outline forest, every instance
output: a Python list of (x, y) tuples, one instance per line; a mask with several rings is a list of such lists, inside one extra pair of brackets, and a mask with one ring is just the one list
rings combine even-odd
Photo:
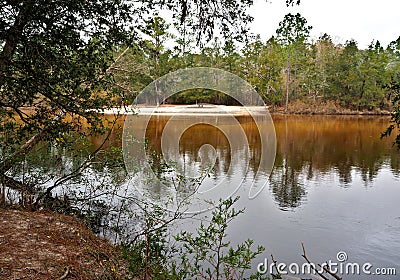
[[(48, 0), (0, 1), (0, 224), (0, 278), (70, 279), (278, 279), (281, 275), (276, 267), (271, 275), (260, 274), (254, 262), (261, 257), (272, 255), (263, 245), (276, 246), (276, 252), (299, 255), (295, 249), (286, 247), (292, 240), (306, 252), (299, 235), (311, 241), (311, 251), (326, 245), (326, 240), (346, 241), (349, 249), (356, 248), (352, 242), (369, 240), (361, 233), (395, 234), (371, 253), (384, 260), (397, 261), (398, 213), (392, 199), (398, 197), (399, 159), (395, 140), (400, 148), (400, 36), (386, 46), (374, 39), (365, 49), (350, 37), (339, 41), (328, 33), (315, 38), (311, 36), (312, 27), (301, 14), (287, 13), (276, 27), (276, 33), (267, 40), (250, 32), (249, 25), (253, 19), (247, 9), (254, 4), (252, 0), (140, 0), (136, 1)], [(142, 141), (146, 158), (156, 178), (127, 170), (123, 147), (123, 127), (138, 94), (149, 84), (168, 73), (190, 67), (209, 67), (227, 70), (251, 84), (274, 115), (277, 141), (274, 167), (270, 174), (262, 174), (268, 183), (261, 203), (247, 203), (246, 208), (270, 206), (245, 217), (241, 230), (228, 230), (228, 224), (247, 214), (237, 196), (215, 201), (207, 213), (185, 213), (185, 207), (172, 211), (139, 195), (137, 189), (141, 181), (152, 186), (156, 195), (163, 194), (158, 188), (164, 177), (173, 182), (169, 189), (177, 192), (195, 189), (205, 180), (227, 179), (227, 186), (236, 185), (224, 168), (215, 168), (194, 179), (171, 171), (175, 163), (164, 161), (163, 154), (153, 150), (147, 138)], [(237, 175), (256, 181), (251, 175), (261, 161), (258, 129), (246, 118), (233, 117), (242, 121), (235, 129), (244, 131), (251, 141), (238, 146), (249, 148), (249, 158), (242, 150), (231, 151), (229, 145), (217, 146), (214, 150), (221, 166), (232, 166)], [(166, 99), (159, 93), (157, 105), (208, 103), (226, 105), (240, 105), (222, 92), (193, 88)], [(203, 123), (186, 134), (188, 147), (182, 161), (192, 158), (198, 165), (201, 144), (220, 143), (224, 136)], [(258, 233), (266, 243), (255, 242), (246, 231), (261, 226)], [(153, 124), (154, 139), (160, 140), (165, 127)], [(177, 231), (189, 218), (198, 224), (189, 230)], [(285, 0), (287, 6), (298, 5), (300, 0)], [(327, 224), (336, 228), (324, 232), (320, 224)], [(354, 216), (355, 201), (362, 216)], [(338, 235), (337, 229), (355, 225)], [(338, 279), (336, 275), (323, 271), (326, 277)], [(372, 220), (366, 210), (378, 212)], [(132, 184), (132, 175), (139, 179), (137, 185)], [(134, 161), (138, 170), (146, 165)], [(317, 259), (326, 260), (328, 255), (317, 255)], [(362, 256), (361, 251), (353, 251), (353, 256)], [(234, 164), (231, 156), (234, 152), (238, 161)], [(297, 114), (320, 114), (324, 116), (306, 116)], [(320, 191), (321, 200), (312, 196)], [(107, 109), (114, 113), (107, 115), (102, 113)], [(348, 233), (361, 238), (348, 238)], [(325, 116), (351, 114), (356, 116)], [(307, 209), (312, 215), (301, 214)], [(392, 256), (390, 249), (397, 250)]]
[[(248, 36), (244, 43), (229, 39), (216, 37), (202, 48), (196, 47), (196, 36), (183, 28), (169, 25), (163, 18), (157, 16), (148, 20), (142, 28), (145, 37), (136, 48), (121, 47), (116, 56), (123, 54), (115, 65), (115, 80), (125, 104), (131, 104), (138, 93), (150, 82), (174, 70), (190, 67), (215, 67), (234, 73), (250, 83), (263, 98), (272, 111), (277, 110), (298, 113), (339, 113), (355, 111), (379, 113), (387, 113), (392, 109), (390, 84), (398, 79), (400, 71), (400, 37), (394, 40), (387, 46), (382, 46), (379, 41), (373, 40), (366, 49), (360, 49), (355, 41), (350, 39), (342, 43), (335, 42), (328, 33), (316, 39), (310, 37), (311, 26), (307, 25), (307, 20), (299, 14), (287, 14), (277, 27), (276, 34), (266, 41), (262, 41), (259, 35)], [(202, 89), (178, 94), (163, 102), (165, 104), (191, 104), (198, 102), (232, 105), (236, 101), (221, 93), (214, 93), (209, 90)]]

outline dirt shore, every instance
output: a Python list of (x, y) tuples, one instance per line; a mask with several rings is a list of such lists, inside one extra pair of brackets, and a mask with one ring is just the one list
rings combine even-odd
[(0, 279), (125, 279), (126, 265), (121, 259), (118, 250), (107, 241), (100, 238), (93, 234), (82, 222), (75, 218), (48, 212), (31, 212), (0, 209)]

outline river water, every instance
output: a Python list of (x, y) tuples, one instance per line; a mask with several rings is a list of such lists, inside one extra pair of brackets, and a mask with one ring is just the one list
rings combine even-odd
[[(217, 199), (224, 186), (233, 190), (241, 198), (234, 207), (246, 211), (230, 224), (227, 239), (236, 244), (249, 238), (266, 248), (265, 252), (255, 260), (252, 270), (257, 271), (257, 265), (267, 258), (271, 264), (271, 253), (277, 261), (295, 267), (303, 265), (301, 242), (305, 245), (308, 257), (315, 263), (336, 262), (339, 269), (347, 264), (358, 264), (361, 270), (364, 263), (371, 263), (371, 274), (378, 268), (395, 268), (398, 276), (381, 276), (352, 273), (343, 275), (343, 279), (400, 279), (400, 151), (392, 145), (394, 138), (380, 139), (380, 135), (389, 124), (389, 117), (367, 116), (336, 116), (272, 115), (277, 142), (271, 140), (271, 134), (263, 135), (268, 138), (267, 144), (277, 144), (271, 168), (262, 161), (262, 142), (256, 123), (248, 116), (236, 116), (234, 121), (227, 122), (224, 115), (206, 116), (194, 115), (163, 115), (153, 116), (145, 127), (154, 172), (161, 176), (166, 173), (158, 159), (172, 157), (186, 175), (192, 175), (204, 171), (204, 162), (209, 169), (201, 184), (207, 189), (213, 189), (212, 198)], [(101, 197), (101, 192), (110, 193), (101, 200), (106, 204), (115, 204), (117, 209), (123, 209), (115, 194), (135, 193), (137, 189), (146, 190), (155, 202), (169, 192), (169, 188), (157, 187), (157, 180), (149, 180), (139, 174), (138, 181), (126, 181), (117, 157), (111, 151), (98, 158), (99, 168), (86, 170), (84, 176), (68, 182), (61, 191), (80, 197)], [(47, 167), (40, 174), (70, 172), (79, 162), (78, 157), (65, 155), (53, 148), (49, 150), (41, 149), (42, 153), (49, 153), (53, 161), (41, 154), (36, 157), (45, 161)], [(121, 119), (107, 143), (121, 147), (124, 119)], [(185, 219), (177, 229), (194, 230), (198, 222)], [(96, 217), (111, 224), (120, 219), (120, 214), (104, 216), (104, 212)], [(249, 188), (253, 181), (262, 186), (254, 197), (249, 198)], [(95, 148), (104, 141), (102, 137), (92, 137), (88, 139)], [(143, 126), (142, 115), (133, 118), (133, 128)], [(337, 262), (338, 252), (342, 258), (346, 253), (346, 262)], [(246, 141), (242, 143), (239, 134), (245, 135)], [(126, 225), (138, 222), (127, 219)], [(137, 161), (139, 169), (145, 163)], [(105, 169), (103, 162), (111, 162)], [(162, 143), (163, 135), (167, 135), (166, 141)], [(44, 162), (39, 165), (43, 169)]]
[[(301, 242), (306, 246), (308, 258), (320, 263), (330, 260), (339, 263), (336, 256), (340, 251), (348, 256), (344, 263), (358, 263), (361, 268), (364, 263), (372, 263), (371, 273), (377, 268), (395, 268), (400, 272), (400, 152), (392, 146), (393, 138), (380, 140), (380, 135), (388, 125), (389, 119), (385, 117), (367, 116), (296, 116), (272, 115), (276, 131), (276, 155), (273, 169), (270, 175), (266, 174), (262, 175), (269, 182), (257, 197), (249, 200), (245, 191), (239, 189), (235, 194), (241, 196), (237, 208), (246, 208), (245, 213), (230, 226), (228, 238), (234, 243), (249, 238), (266, 247), (265, 254), (257, 259), (257, 264), (273, 254), (275, 259), (288, 265), (292, 263), (303, 265)], [(251, 176), (251, 171), (257, 169), (260, 162), (261, 143), (257, 128), (251, 117), (235, 117), (241, 125), (231, 126), (232, 133), (244, 131), (248, 140), (248, 156), (243, 156), (243, 147), (234, 147), (220, 130), (212, 125), (200, 124), (191, 126), (179, 138), (179, 155), (185, 159), (185, 164), (195, 166), (205, 157), (201, 148), (206, 144), (213, 146), (212, 155), (216, 158), (213, 162), (214, 166), (204, 184), (212, 184), (219, 180), (226, 180), (232, 185), (237, 185), (244, 175)], [(152, 148), (158, 153), (169, 148), (161, 145), (161, 136), (167, 124), (175, 126), (170, 116), (159, 116), (152, 118), (147, 127), (147, 137)], [(399, 276), (387, 276), (365, 275), (361, 271), (360, 275), (346, 275), (343, 279), (398, 279)], [(199, 116), (186, 116), (194, 123), (199, 122)]]

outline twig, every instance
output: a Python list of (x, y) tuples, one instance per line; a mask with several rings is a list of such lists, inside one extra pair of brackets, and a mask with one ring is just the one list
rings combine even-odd
[(307, 257), (306, 255), (305, 246), (304, 248), (304, 244), (302, 241), (301, 246), (302, 244), (303, 253), (302, 257), (306, 260), (312, 269), (321, 277), (326, 280), (328, 280), (330, 279), (326, 277), (321, 273), (320, 273), (310, 261)]
[(338, 280), (342, 280), (343, 279), (336, 274), (332, 272), (329, 268), (325, 266), (321, 266), (321, 264), (318, 264), (319, 267), (323, 268), (324, 272), (325, 271), (333, 277)]
[(271, 273), (275, 280), (275, 277), (277, 277), (281, 278), (281, 273), (278, 268), (277, 263), (277, 262), (274, 258), (272, 254), (271, 253), (271, 258), (275, 268), (277, 274), (276, 275), (272, 274), (272, 271)]
[(69, 180), (80, 175), (83, 170), (84, 170), (92, 164), (92, 160), (102, 149), (105, 144), (109, 139), (118, 118), (118, 115), (113, 122), (113, 123), (106, 137), (99, 147), (93, 152), (89, 155), (88, 159), (86, 160), (74, 170), (70, 173), (63, 176), (55, 181), (53, 185), (49, 187), (42, 193), (38, 196), (33, 205), (37, 205), (45, 196), (50, 195), (51, 191), (60, 185)]
[[(342, 280), (343, 279), (329, 269), (328, 267), (324, 266), (323, 266), (320, 264), (317, 265), (324, 270), (326, 272), (336, 279), (338, 280)], [(306, 257), (305, 248), (303, 243), (302, 242), (303, 253), (303, 257), (305, 257), (309, 264), (310, 264), (310, 263)]]
[(110, 72), (113, 68), (118, 62), (126, 53), (130, 48), (129, 45), (115, 60), (111, 65), (107, 68), (106, 73)]
[(69, 265), (66, 269), (65, 273), (57, 280), (62, 280), (66, 279), (70, 272), (70, 268)]

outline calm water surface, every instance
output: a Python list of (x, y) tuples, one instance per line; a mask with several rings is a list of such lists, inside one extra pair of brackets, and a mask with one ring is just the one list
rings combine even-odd
[[(276, 134), (276, 156), (272, 171), (262, 166), (256, 182), (268, 182), (256, 199), (248, 200), (248, 188), (258, 169), (261, 161), (261, 141), (256, 125), (250, 117), (237, 117), (238, 124), (225, 123), (224, 116), (193, 116), (153, 116), (147, 127), (146, 134), (151, 148), (158, 154), (170, 155), (175, 153), (186, 168), (184, 172), (195, 173), (203, 162), (212, 163), (213, 167), (203, 183), (207, 188), (222, 181), (224, 185), (236, 187), (245, 178), (243, 186), (235, 194), (241, 197), (235, 208), (246, 208), (245, 212), (230, 225), (228, 238), (235, 244), (250, 238), (267, 249), (256, 261), (254, 267), (272, 254), (278, 262), (303, 264), (301, 242), (305, 244), (309, 258), (315, 262), (336, 261), (336, 254), (341, 251), (348, 253), (348, 262), (363, 264), (369, 262), (376, 268), (397, 268), (397, 276), (344, 276), (344, 279), (400, 279), (400, 151), (392, 146), (393, 138), (380, 140), (380, 135), (389, 124), (389, 117), (348, 116), (295, 116), (273, 115)], [(88, 170), (87, 181), (68, 182), (65, 188), (67, 193), (77, 189), (79, 197), (86, 194), (86, 185), (96, 188), (102, 182), (105, 187), (113, 186), (124, 192), (124, 175), (119, 186), (115, 181), (121, 177), (111, 169), (104, 169), (102, 164), (98, 169)], [(41, 150), (35, 158), (46, 159), (44, 153), (49, 153), (52, 159), (39, 162), (35, 169), (44, 168), (41, 174), (60, 172), (58, 166), (60, 161), (65, 160), (63, 172), (71, 171), (79, 162), (76, 158), (65, 155), (55, 148)], [(238, 135), (244, 131), (247, 143), (232, 145), (225, 134), (213, 125), (199, 124), (205, 117), (222, 126), (232, 135)], [(179, 145), (162, 147), (161, 139), (168, 127), (171, 142)], [(117, 129), (111, 136), (111, 142), (120, 146), (122, 131)], [(180, 137), (173, 131), (185, 122), (192, 123)], [(94, 137), (89, 139), (94, 146), (99, 146), (104, 139)], [(193, 230), (197, 224), (185, 220), (183, 226)], [(104, 199), (105, 203), (114, 203), (112, 196)], [(160, 189), (151, 190), (162, 198)], [(138, 124), (142, 121), (140, 116), (135, 120)], [(45, 181), (54, 178), (43, 176)], [(153, 186), (155, 181), (149, 181)]]
[[(273, 115), (277, 139), (277, 151), (274, 168), (270, 177), (265, 176), (269, 181), (267, 186), (255, 200), (249, 200), (244, 190), (239, 190), (237, 194), (242, 196), (236, 208), (246, 207), (246, 212), (233, 223), (229, 232), (229, 238), (234, 242), (250, 238), (266, 247), (266, 253), (257, 260), (261, 261), (272, 253), (279, 262), (303, 264), (301, 242), (305, 244), (308, 256), (314, 261), (319, 263), (329, 260), (336, 261), (336, 256), (339, 251), (347, 252), (349, 262), (370, 263), (375, 267), (395, 267), (400, 275), (400, 152), (391, 146), (393, 139), (380, 140), (380, 134), (388, 124), (388, 117), (347, 116), (289, 116)], [(216, 161), (206, 185), (225, 178), (234, 185), (246, 174), (251, 177), (251, 171), (257, 169), (260, 161), (260, 141), (255, 124), (249, 117), (237, 117), (241, 125), (230, 129), (244, 130), (248, 140), (249, 156), (235, 156), (241, 154), (243, 147), (237, 147), (233, 150), (225, 136), (215, 127), (203, 124), (195, 125), (186, 130), (179, 141), (179, 152), (188, 163), (200, 162), (202, 157), (199, 149), (205, 144), (211, 144), (215, 149)], [(147, 134), (151, 145), (156, 151), (161, 152), (160, 136), (171, 117), (165, 116), (154, 117), (149, 124)], [(399, 279), (400, 276), (347, 276), (343, 279)], [(245, 171), (246, 165), (250, 170), (250, 174)], [(233, 166), (233, 171), (229, 171), (229, 166)], [(200, 118), (194, 116), (186, 118)]]

